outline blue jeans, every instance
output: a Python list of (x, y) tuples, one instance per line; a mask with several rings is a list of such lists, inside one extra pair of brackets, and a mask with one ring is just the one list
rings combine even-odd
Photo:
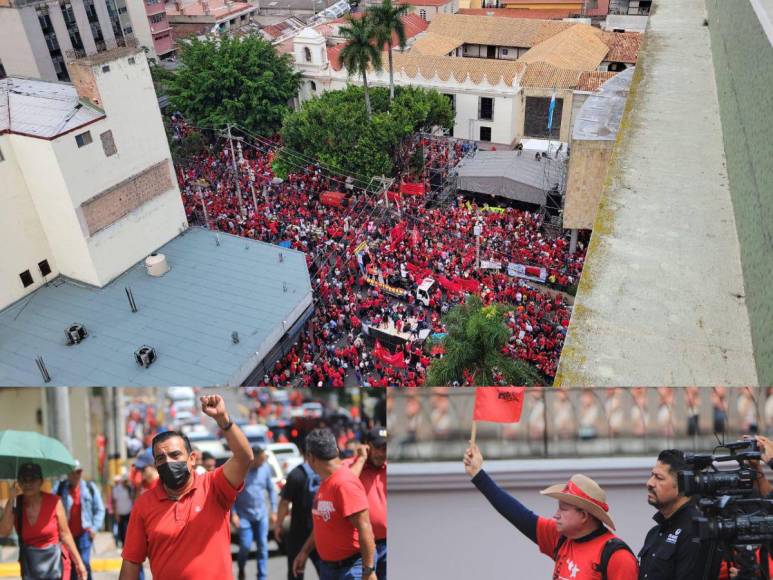
[(362, 559), (358, 558), (353, 564), (342, 567), (333, 567), (323, 561), (320, 561), (320, 569), (319, 580), (361, 580), (362, 576)]
[[(74, 539), (81, 558), (88, 573), (88, 580), (92, 580), (92, 572), (90, 566), (90, 559), (93, 542), (88, 532), (85, 532)], [(73, 565), (71, 573), (71, 580), (77, 580), (77, 572), (74, 565)]]
[(245, 518), (240, 518), (238, 565), (240, 570), (244, 570), (250, 549), (254, 541), (257, 547), (257, 558), (258, 580), (267, 580), (268, 550), (268, 517), (266, 516), (256, 521), (251, 521)]
[(375, 563), (376, 569), (376, 573), (378, 580), (387, 580), (387, 545), (386, 541), (377, 541), (376, 544)]

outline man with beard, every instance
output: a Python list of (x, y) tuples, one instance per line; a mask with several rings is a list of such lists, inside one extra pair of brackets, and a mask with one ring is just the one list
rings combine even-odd
[(249, 443), (242, 431), (230, 419), (223, 400), (218, 394), (200, 397), (203, 413), (213, 418), (222, 432), (233, 455), (222, 467), (201, 475), (195, 473), (196, 456), (186, 435), (173, 431), (162, 432), (154, 438), (151, 447), (160, 482), (137, 499), (130, 520), (122, 556), (123, 560), (119, 580), (137, 580), (144, 559), (149, 558), (153, 578), (183, 580), (233, 579), (230, 545), (229, 511), (241, 489), (253, 456)]
[(664, 450), (659, 455), (647, 483), (648, 503), (659, 510), (652, 518), (658, 523), (647, 534), (643, 547), (639, 553), (640, 564), (639, 580), (701, 580), (709, 555), (693, 532), (693, 519), (701, 515), (689, 498), (679, 494), (677, 482), (677, 472), (689, 469), (689, 465), (685, 462), (683, 452), (678, 450)]
[(344, 461), (354, 474), (358, 476), (364, 487), (368, 498), (368, 509), (376, 546), (376, 575), (379, 580), (387, 580), (387, 492), (386, 488), (387, 454), (387, 430), (383, 427), (374, 427), (365, 436), (366, 445), (358, 447), (355, 457)]

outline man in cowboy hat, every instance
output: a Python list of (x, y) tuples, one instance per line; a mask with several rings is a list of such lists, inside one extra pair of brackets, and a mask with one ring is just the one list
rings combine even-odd
[(615, 529), (608, 507), (604, 490), (590, 478), (579, 474), (572, 476), (569, 482), (548, 487), (540, 493), (558, 499), (558, 508), (552, 519), (538, 516), (495, 484), (482, 467), (483, 458), (478, 447), (473, 443), (467, 450), (464, 457), (465, 472), (472, 477), (472, 482), (484, 495), (498, 512), (530, 539), (538, 545), (540, 551), (555, 561), (553, 580), (631, 580), (638, 576), (638, 567), (636, 559), (626, 544), (610, 531)]

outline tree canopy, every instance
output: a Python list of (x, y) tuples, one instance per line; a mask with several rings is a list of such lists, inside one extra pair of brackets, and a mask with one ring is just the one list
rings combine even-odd
[(301, 76), (294, 72), (290, 56), (278, 54), (272, 45), (258, 36), (252, 35), (240, 38), (222, 37), (217, 39), (201, 41), (195, 38), (182, 44), (179, 69), (170, 79), (164, 79), (172, 107), (180, 112), (191, 124), (207, 127), (221, 127), (229, 123), (237, 124), (250, 131), (265, 135), (273, 134), (280, 128), (282, 119), (289, 109), (288, 102), (297, 95)]
[(522, 361), (513, 359), (501, 352), (510, 337), (510, 331), (504, 320), (505, 313), (514, 307), (502, 304), (494, 304), (484, 307), (479, 297), (470, 295), (465, 303), (452, 308), (443, 319), (448, 332), (442, 343), (446, 353), (443, 358), (435, 361), (429, 366), (426, 385), (447, 385), (456, 381), (463, 385), (468, 377), (472, 377), (473, 384), (482, 386), (499, 384), (522, 385), (540, 384), (542, 382), (537, 371)]
[[(285, 118), (281, 132), (284, 146), (309, 158), (318, 159), (324, 164), (343, 173), (371, 176), (394, 174), (395, 151), (405, 137), (417, 131), (428, 131), (437, 126), (449, 127), (453, 119), (453, 113), (448, 99), (437, 91), (413, 87), (396, 87), (396, 96), (390, 105), (388, 88), (370, 88), (373, 115), (368, 118), (363, 97), (363, 87), (349, 86), (345, 90), (324, 92), (321, 96), (305, 102), (300, 110), (291, 113)], [(281, 176), (294, 169), (292, 157), (279, 155), (273, 169)]]

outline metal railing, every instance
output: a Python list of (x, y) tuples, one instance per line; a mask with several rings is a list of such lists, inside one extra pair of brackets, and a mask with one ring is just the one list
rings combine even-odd
[[(763, 388), (725, 388), (670, 387), (666, 388), (601, 388), (575, 389), (531, 388), (526, 390), (521, 419), (517, 424), (478, 423), (478, 442), (487, 458), (611, 456), (629, 456), (656, 453), (665, 447), (708, 452), (718, 444), (718, 438), (733, 441), (746, 434), (763, 433), (773, 422), (773, 397)], [(475, 388), (438, 387), (417, 389), (390, 389), (388, 394), (390, 439), (389, 458), (395, 461), (436, 461), (460, 459), (470, 437)]]

